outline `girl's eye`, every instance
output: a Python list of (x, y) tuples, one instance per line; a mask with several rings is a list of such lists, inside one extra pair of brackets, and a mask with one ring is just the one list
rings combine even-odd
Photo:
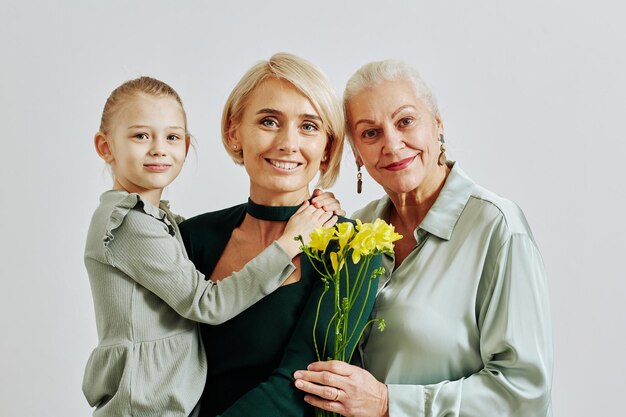
[(169, 141), (175, 141), (180, 139), (180, 137), (176, 135), (171, 135), (167, 136), (167, 138)]
[(378, 130), (374, 129), (366, 129), (368, 130), (364, 130), (361, 134), (362, 138), (367, 139), (371, 139), (375, 138), (378, 134)]
[(141, 140), (145, 140), (149, 138), (149, 136), (147, 134), (143, 133), (138, 133), (134, 135), (134, 137)]
[(260, 121), (260, 124), (265, 127), (271, 127), (271, 128), (279, 126), (276, 120), (272, 118), (265, 118)]
[(306, 132), (315, 132), (319, 131), (319, 129), (317, 125), (311, 122), (307, 122), (302, 125), (302, 129)]

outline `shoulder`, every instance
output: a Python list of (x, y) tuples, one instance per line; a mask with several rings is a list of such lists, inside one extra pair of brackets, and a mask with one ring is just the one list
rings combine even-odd
[(389, 199), (387, 195), (372, 201), (362, 208), (353, 213), (351, 217), (353, 219), (359, 219), (363, 222), (370, 222), (378, 218), (383, 218), (389, 203)]
[(235, 206), (220, 210), (206, 213), (190, 218), (182, 222), (179, 226), (182, 235), (188, 237), (197, 234), (207, 235), (206, 233), (225, 230), (233, 223), (237, 223), (245, 212), (246, 208), (246, 204), (244, 203)]
[(524, 214), (520, 207), (514, 202), (476, 184), (467, 203), (466, 211), (470, 214), (475, 213), (482, 221), (501, 223), (502, 230), (508, 235), (527, 235), (532, 236), (530, 229)]

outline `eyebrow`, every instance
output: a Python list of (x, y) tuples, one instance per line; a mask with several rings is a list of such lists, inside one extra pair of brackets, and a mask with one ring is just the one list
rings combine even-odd
[[(392, 118), (396, 117), (399, 113), (407, 109), (410, 109), (417, 110), (415, 106), (411, 105), (403, 105), (396, 110), (392, 113), (391, 118)], [(365, 119), (360, 119), (353, 125), (356, 127), (361, 123), (371, 124), (375, 124), (375, 120)]]
[[(280, 115), (284, 115), (284, 113), (276, 109), (268, 108), (262, 108), (256, 112), (257, 115), (262, 114), (268, 114), (280, 116)], [(310, 114), (304, 113), (299, 115), (300, 118), (312, 119), (322, 121), (321, 117), (317, 115), (313, 114)]]
[[(144, 125), (133, 125), (128, 127), (128, 130), (133, 129), (150, 129), (151, 127), (152, 126)], [(171, 129), (173, 129), (185, 131), (186, 130), (182, 127), (178, 126), (169, 126), (166, 128)]]

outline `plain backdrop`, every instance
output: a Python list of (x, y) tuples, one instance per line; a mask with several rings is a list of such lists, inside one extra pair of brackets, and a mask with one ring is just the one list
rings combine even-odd
[[(182, 95), (198, 148), (166, 195), (176, 212), (189, 216), (239, 203), (247, 199), (248, 185), (244, 170), (231, 162), (220, 144), (219, 125), (222, 105), (234, 84), (251, 65), (279, 51), (289, 51), (312, 61), (328, 74), (339, 93), (355, 69), (373, 59), (400, 58), (415, 66), (431, 86), (441, 105), (449, 153), (476, 182), (517, 202), (525, 212), (542, 253), (549, 276), (555, 354), (553, 393), (555, 417), (584, 417), (621, 414), (626, 369), (625, 342), (624, 206), (626, 202), (622, 161), (625, 152), (626, 76), (626, 7), (623, 2), (554, 0), (511, 2), (494, 0), (454, 1), (287, 1), (14, 1), (0, 1), (0, 199), (0, 300), (0, 416), (88, 416), (91, 412), (80, 390), (84, 365), (97, 340), (90, 290), (82, 259), (87, 226), (100, 194), (112, 184), (91, 143), (109, 92), (125, 80), (147, 74), (169, 82)], [(382, 190), (366, 175), (363, 195), (355, 194), (355, 164), (347, 150), (335, 192), (349, 213), (382, 194)]]

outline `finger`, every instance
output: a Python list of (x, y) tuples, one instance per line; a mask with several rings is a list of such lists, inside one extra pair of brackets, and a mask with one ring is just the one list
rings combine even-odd
[(329, 361), (322, 361), (314, 362), (308, 365), (307, 370), (312, 371), (320, 372), (324, 371), (335, 374), (343, 376), (348, 376), (352, 374), (354, 369), (352, 368), (361, 369), (342, 361), (336, 360), (331, 360)]
[(346, 415), (347, 410), (341, 402), (330, 401), (322, 398), (310, 395), (305, 395), (304, 399), (307, 403), (317, 408), (329, 411), (343, 415)]
[(328, 228), (333, 226), (337, 223), (338, 219), (338, 217), (334, 215), (330, 218), (330, 219), (323, 224), (323, 227)]
[(320, 195), (323, 194), (323, 190), (319, 189), (321, 188), (316, 188), (313, 190), (312, 197), (313, 195), (313, 200)]
[[(316, 384), (302, 380), (296, 380), (295, 385), (297, 388), (305, 392), (327, 400), (332, 401), (336, 401), (340, 400), (341, 396), (341, 391), (339, 388), (335, 387)], [(345, 394), (343, 398), (346, 398)]]
[(347, 214), (345, 210), (341, 209), (337, 209), (339, 210), (334, 210), (334, 213), (339, 216), (346, 217)]
[(295, 213), (299, 213), (303, 212), (306, 208), (310, 207), (310, 204), (308, 200), (305, 200), (296, 211)]

